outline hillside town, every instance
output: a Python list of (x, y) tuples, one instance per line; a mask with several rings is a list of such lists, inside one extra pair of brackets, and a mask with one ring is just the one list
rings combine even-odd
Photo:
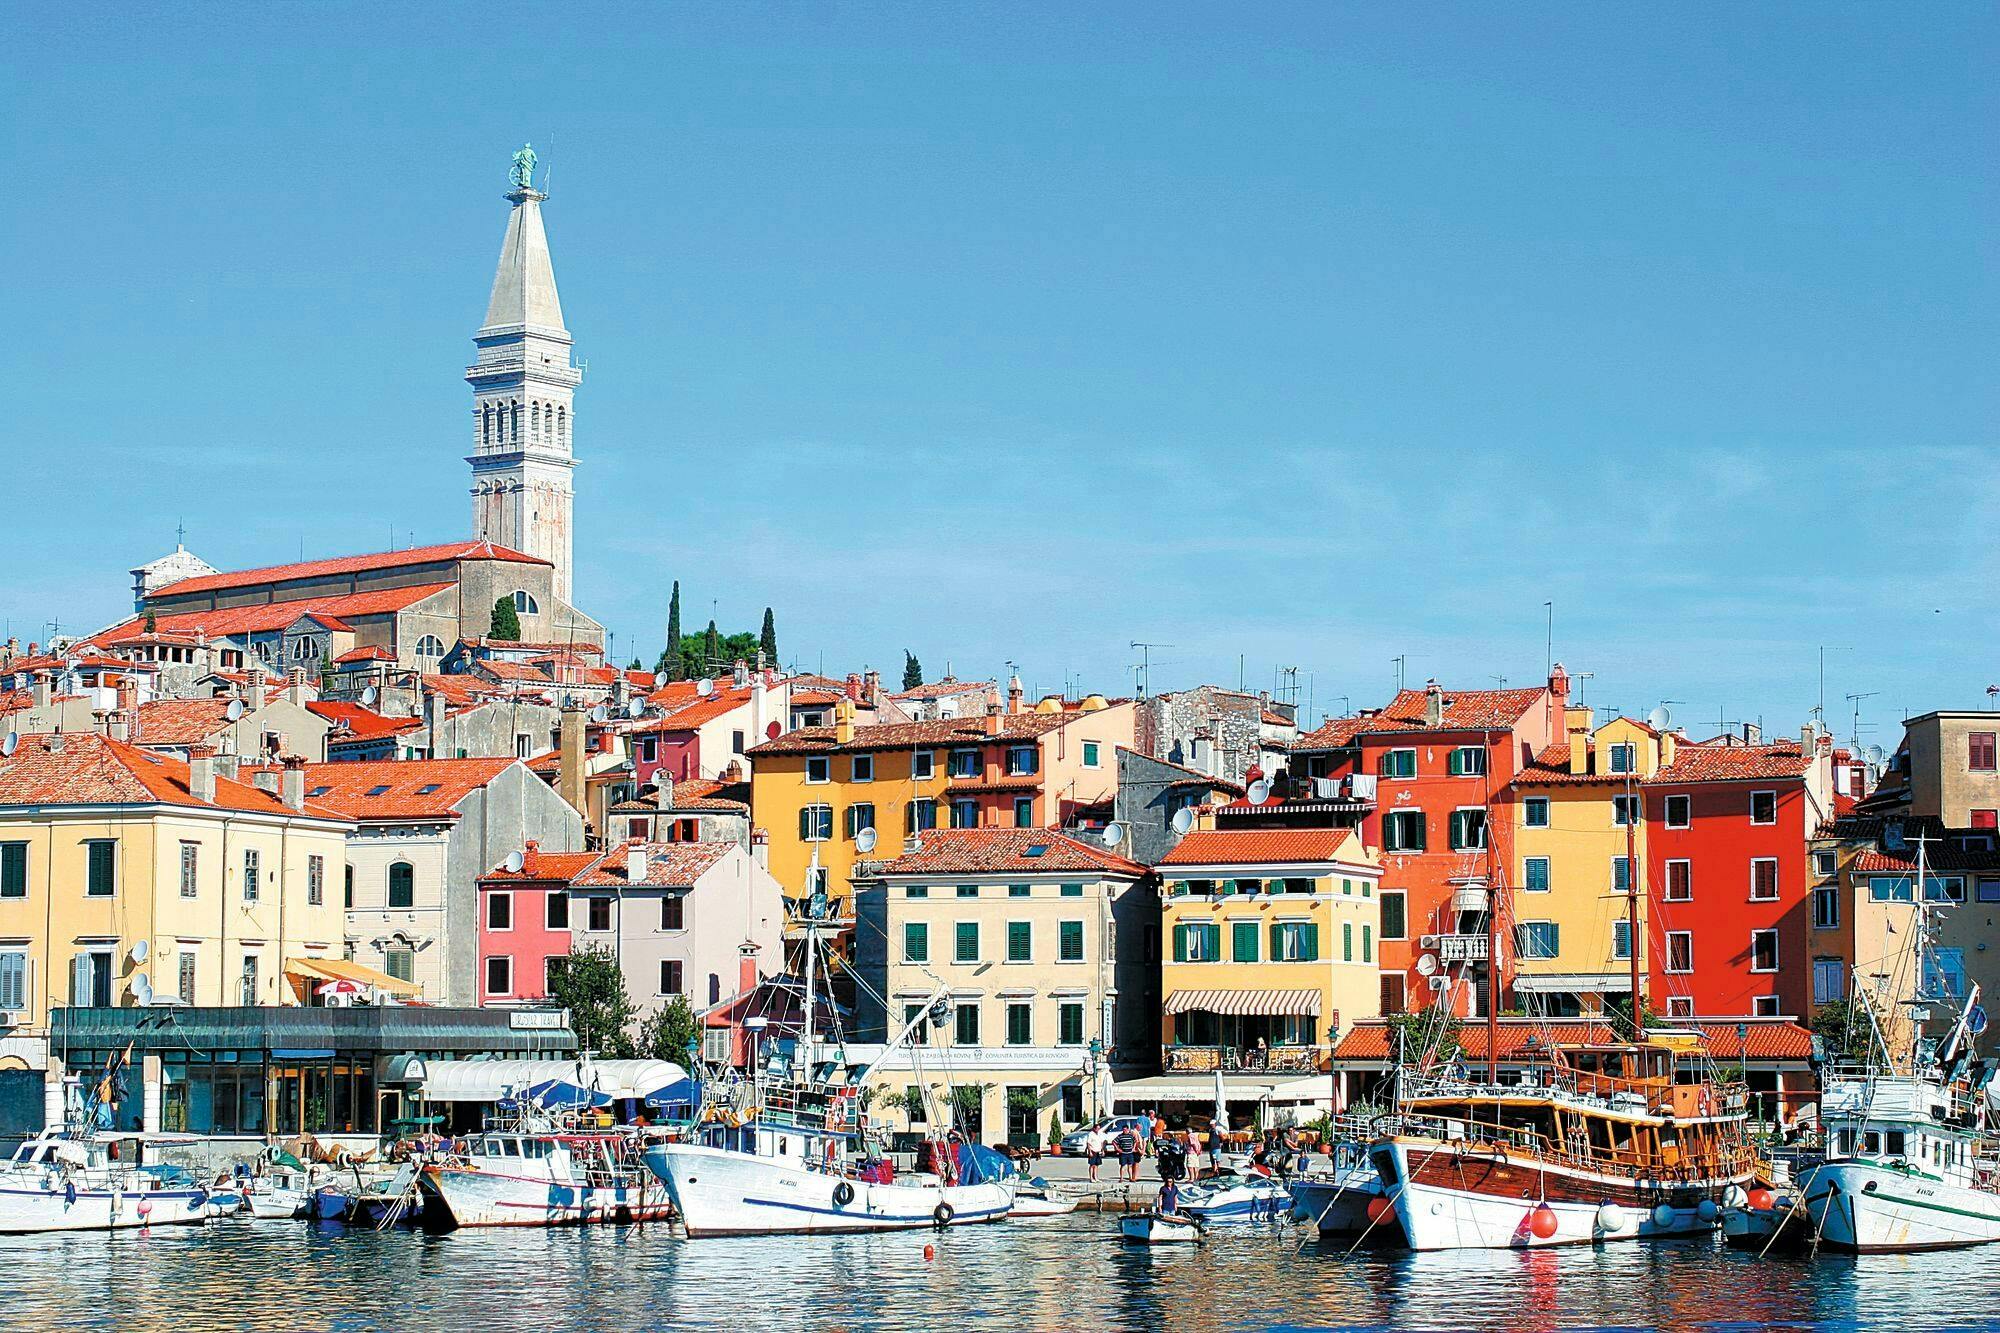
[[(1841, 739), (1818, 714), (1783, 729), (1606, 712), (1558, 660), (1533, 684), (1490, 689), (1483, 661), (1317, 716), (1292, 692), (1203, 684), (1161, 691), (1031, 693), (1016, 673), (930, 674), (902, 645), (911, 627), (883, 626), (882, 660), (808, 672), (785, 662), (781, 587), (756, 634), (684, 627), (676, 582), (657, 661), (618, 661), (573, 569), (577, 396), (583, 391), (530, 162), (514, 179), (497, 270), (470, 368), (470, 532), (422, 545), (222, 571), (185, 546), (131, 568), (131, 614), (99, 630), (0, 645), (0, 1131), (20, 1136), (59, 1122), (105, 1066), (131, 1058), (117, 1127), (215, 1137), (387, 1136), (425, 1101), (427, 1065), (592, 1053), (743, 1072), (807, 1027), (866, 1052), (872, 1116), (913, 1140), (928, 1130), (948, 1057), (955, 1129), (980, 1144), (1040, 1149), (1110, 1116), (1225, 1113), (1231, 1130), (1301, 1125), (1375, 1104), (1411, 1033), (1448, 1022), (1467, 1065), (1520, 1068), (1549, 1034), (1584, 1043), (1646, 1023), (1693, 1033), (1741, 1076), (1759, 1121), (1784, 1126), (1819, 1100), (1816, 1074), (1859, 1003), (1890, 1024), (1918, 994), (1955, 1007), (2000, 983), (1992, 922), (2000, 903), (2000, 713), (1943, 707), (1904, 718), (1893, 745)], [(1938, 920), (1925, 976), (1892, 965), (1920, 910)], [(803, 921), (833, 964), (816, 990)]]

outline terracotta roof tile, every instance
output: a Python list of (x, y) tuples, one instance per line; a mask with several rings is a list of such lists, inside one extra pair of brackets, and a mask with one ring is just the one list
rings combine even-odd
[[(93, 733), (73, 733), (59, 737), (38, 733), (21, 736), (14, 756), (0, 761), (0, 806), (103, 804), (129, 805), (160, 804), (200, 808), (205, 804), (192, 796), (188, 763)], [(213, 808), (278, 815), (292, 813), (279, 797), (246, 782), (217, 777)], [(317, 819), (345, 820), (341, 814), (308, 798), (304, 813)]]
[(334, 724), (346, 726), (348, 736), (356, 740), (397, 734), (423, 726), (422, 720), (414, 717), (393, 717), (382, 714), (357, 703), (341, 701), (313, 701), (306, 705), (307, 710)]
[(233, 700), (221, 698), (178, 700), (155, 700), (138, 705), (131, 742), (142, 746), (195, 744), (209, 739), (231, 725), (226, 713)]
[(159, 597), (368, 572), (449, 561), (475, 559), (546, 565), (548, 561), (484, 541), (470, 540), (385, 552), (332, 558), (193, 577), (155, 590), (152, 596)]
[(630, 853), (634, 848), (643, 847), (648, 857), (644, 884), (659, 887), (688, 887), (739, 845), (732, 840), (709, 842), (629, 842), (605, 852), (592, 867), (574, 877), (572, 883), (580, 888), (599, 887), (629, 887), (628, 870)]
[(832, 726), (801, 728), (756, 746), (748, 752), (752, 757), (788, 754), (807, 754), (945, 746), (961, 746), (1033, 739), (1092, 714), (1026, 712), (998, 715), (1000, 735), (990, 737), (985, 731), (986, 716), (856, 726), (853, 741), (844, 747), (835, 742), (836, 729)]
[(998, 687), (994, 681), (967, 681), (948, 680), (923, 685), (889, 695), (891, 699), (899, 701), (924, 701), (970, 693), (995, 693)]
[(1160, 863), (1161, 867), (1195, 865), (1201, 866), (1332, 861), (1354, 835), (1348, 829), (1248, 829), (1240, 830), (1196, 830), (1188, 833)]
[[(199, 611), (162, 611), (155, 616), (158, 629), (176, 633), (191, 633), (199, 628), (212, 639), (225, 636), (281, 631), (307, 615), (328, 615), (348, 620), (364, 616), (394, 613), (456, 585), (439, 583), (330, 596)], [(144, 617), (136, 617), (93, 636), (92, 643), (112, 642), (144, 625)]]
[(318, 763), (305, 766), (308, 798), (360, 821), (455, 818), (457, 804), (474, 791), (484, 787), (516, 761), (510, 758), (472, 758)]
[(1572, 773), (1569, 768), (1571, 746), (1565, 743), (1548, 746), (1530, 762), (1521, 767), (1510, 786), (1591, 785), (1623, 786), (1627, 784), (1643, 785), (1644, 779), (1636, 774), (1619, 774), (1592, 772)]
[(1800, 753), (1795, 743), (1760, 746), (1688, 743), (1677, 746), (1673, 763), (1662, 767), (1648, 785), (1753, 780), (1799, 779), (1810, 769), (1810, 761)]
[(481, 877), (482, 881), (518, 882), (535, 881), (570, 882), (599, 858), (602, 853), (592, 851), (574, 852), (545, 852), (536, 847), (523, 850), (523, 869), (518, 872), (509, 872), (502, 866), (496, 866)]
[(1057, 830), (1000, 828), (934, 829), (922, 833), (920, 850), (902, 854), (882, 869), (885, 875), (914, 875), (1003, 873), (1026, 874), (1069, 873), (1106, 873), (1135, 876), (1147, 873), (1143, 865)]
[[(1668, 1030), (1694, 1030), (1701, 1033), (1710, 1058), (1720, 1060), (1759, 1060), (1804, 1061), (1811, 1057), (1811, 1031), (1795, 1023), (1773, 1019), (1732, 1018), (1719, 1021), (1688, 1020), (1670, 1023)], [(1619, 1042), (1618, 1033), (1606, 1023), (1584, 1021), (1514, 1020), (1502, 1018), (1499, 1023), (1499, 1058), (1520, 1059), (1529, 1042), (1572, 1044), (1603, 1044)], [(1390, 1059), (1390, 1028), (1380, 1019), (1363, 1019), (1340, 1040), (1333, 1054), (1336, 1061), (1384, 1061)], [(1475, 1067), (1487, 1057), (1487, 1029), (1484, 1023), (1466, 1023), (1458, 1036), (1467, 1063)], [(1740, 1042), (1736, 1032), (1739, 1023), (1747, 1030)]]

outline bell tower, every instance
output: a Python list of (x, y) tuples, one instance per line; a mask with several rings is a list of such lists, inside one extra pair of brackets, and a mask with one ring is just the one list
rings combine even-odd
[(564, 324), (541, 212), (547, 194), (533, 187), (536, 154), (527, 146), (513, 156), (509, 200), (512, 205), (485, 320), (475, 335), (476, 361), (465, 374), (474, 392), (472, 475), (474, 537), (545, 559), (554, 564), (554, 593), (562, 602), (571, 603), (574, 396), (583, 373), (571, 359), (572, 339)]

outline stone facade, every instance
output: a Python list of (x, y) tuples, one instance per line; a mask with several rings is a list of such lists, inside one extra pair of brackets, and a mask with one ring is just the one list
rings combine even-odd
[(1264, 714), (1274, 707), (1265, 696), (1211, 686), (1201, 686), (1140, 701), (1136, 749), (1151, 756), (1205, 772), (1241, 784), (1251, 766), (1271, 767), (1265, 760), (1279, 751), (1268, 745)]

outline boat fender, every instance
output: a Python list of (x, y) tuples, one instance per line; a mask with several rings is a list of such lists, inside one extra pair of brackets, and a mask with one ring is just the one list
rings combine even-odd
[(1704, 1198), (1697, 1204), (1697, 1217), (1704, 1223), (1713, 1223), (1718, 1215), (1720, 1210), (1715, 1200)]
[(1676, 1210), (1670, 1205), (1664, 1202), (1659, 1204), (1653, 1209), (1652, 1216), (1654, 1223), (1658, 1226), (1663, 1228), (1672, 1226), (1676, 1218)]
[(1530, 1211), (1527, 1220), (1528, 1229), (1537, 1238), (1548, 1239), (1554, 1236), (1558, 1230), (1559, 1220), (1557, 1214), (1546, 1202), (1542, 1202)]
[(65, 1181), (64, 1191), (65, 1207), (74, 1206), (77, 1198), (77, 1191), (74, 1179)]
[(947, 1202), (941, 1202), (936, 1205), (933, 1214), (933, 1218), (936, 1225), (941, 1228), (949, 1226), (955, 1215), (955, 1209)]
[(842, 1180), (835, 1185), (832, 1196), (834, 1204), (837, 1208), (845, 1208), (853, 1202), (855, 1192), (853, 1187), (849, 1182)]
[(1742, 1186), (1738, 1184), (1731, 1183), (1724, 1192), (1723, 1200), (1724, 1206), (1730, 1208), (1742, 1208), (1747, 1201), (1747, 1195)]
[(1607, 1233), (1616, 1233), (1621, 1231), (1628, 1225), (1629, 1219), (1626, 1210), (1614, 1202), (1606, 1201), (1600, 1207), (1596, 1216), (1596, 1223), (1600, 1231)]

